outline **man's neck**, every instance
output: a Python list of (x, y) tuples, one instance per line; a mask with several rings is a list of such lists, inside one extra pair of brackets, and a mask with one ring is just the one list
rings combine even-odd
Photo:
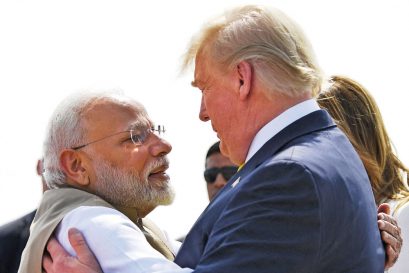
[(138, 220), (139, 219), (143, 218), (151, 212), (154, 208), (148, 208), (150, 209), (144, 208), (142, 209), (129, 207), (119, 206), (115, 206), (116, 209), (128, 217), (132, 222), (136, 223)]
[(288, 109), (282, 113), (278, 116), (274, 118), (259, 130), (253, 139), (249, 148), (245, 162), (247, 162), (267, 141), (273, 137), (279, 132), (290, 124), (302, 117), (312, 112), (320, 109), (318, 105), (315, 100), (311, 99), (299, 103)]
[(271, 95), (268, 97), (264, 94), (257, 99), (254, 99), (251, 103), (248, 111), (242, 115), (244, 117), (241, 124), (247, 127), (241, 128), (242, 133), (240, 141), (242, 142), (236, 146), (241, 147), (241, 150), (236, 150), (237, 154), (235, 156), (229, 155), (234, 163), (240, 165), (249, 159), (248, 154), (249, 154), (251, 145), (258, 132), (267, 124), (286, 111), (296, 105), (304, 101), (311, 99), (311, 96), (307, 94), (299, 97), (289, 97), (278, 93)]

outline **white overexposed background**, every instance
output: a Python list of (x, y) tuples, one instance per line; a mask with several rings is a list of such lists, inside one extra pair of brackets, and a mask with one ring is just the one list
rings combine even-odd
[(96, 0), (44, 1), (0, 0), (0, 218), (1, 225), (34, 209), (41, 198), (40, 181), (35, 172), (36, 160), (41, 157), (42, 143), (47, 121), (57, 103), (72, 92), (89, 88), (118, 89), (144, 103), (154, 121), (166, 125), (167, 131), (166, 137), (172, 144), (170, 175), (178, 195), (173, 205), (156, 209), (150, 216), (161, 227), (175, 237), (185, 234), (207, 204), (206, 188), (202, 175), (206, 150), (216, 139), (210, 125), (199, 121), (200, 92), (191, 87), (192, 71), (179, 75), (181, 58), (192, 35), (198, 31), (206, 20), (219, 14), (229, 7), (244, 4), (261, 4), (278, 7), (299, 23), (310, 38), (321, 66), (327, 75), (344, 74), (356, 79), (372, 92), (381, 109), (387, 128), (400, 157), (405, 163), (409, 164), (408, 102), (409, 56), (409, 0), (382, 1), (378, 0), (307, 1), (275, 0), (264, 1), (214, 0), (199, 1), (191, 0), (152, 0), (148, 1)]

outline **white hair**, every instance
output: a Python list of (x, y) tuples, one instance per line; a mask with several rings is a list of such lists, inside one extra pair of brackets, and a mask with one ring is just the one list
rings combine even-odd
[[(44, 175), (47, 185), (50, 189), (64, 187), (66, 184), (66, 176), (61, 168), (59, 158), (60, 152), (65, 149), (70, 148), (84, 144), (86, 131), (82, 124), (82, 114), (90, 104), (98, 100), (106, 100), (122, 104), (132, 101), (120, 91), (84, 91), (73, 94), (67, 97), (58, 105), (49, 122), (43, 147), (44, 151)], [(141, 104), (136, 103), (141, 109), (141, 111), (145, 111)]]

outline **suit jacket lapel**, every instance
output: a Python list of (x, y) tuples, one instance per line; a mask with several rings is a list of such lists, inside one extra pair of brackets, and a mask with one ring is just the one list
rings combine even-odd
[(290, 124), (264, 144), (260, 150), (245, 164), (240, 173), (245, 174), (254, 169), (270, 157), (276, 153), (290, 142), (295, 139), (304, 135), (309, 134), (313, 132), (323, 130), (332, 127), (336, 126), (333, 120), (325, 110), (319, 110), (311, 113)]
[(324, 110), (317, 110), (299, 119), (286, 127), (264, 144), (248, 162), (244, 165), (242, 169), (235, 174), (228, 182), (222, 190), (221, 189), (206, 209), (210, 208), (215, 201), (227, 191), (231, 189), (233, 183), (237, 183), (237, 181), (251, 172), (261, 164), (276, 153), (287, 144), (291, 141), (301, 136), (311, 133), (315, 131), (324, 130), (328, 128), (336, 126), (329, 114)]

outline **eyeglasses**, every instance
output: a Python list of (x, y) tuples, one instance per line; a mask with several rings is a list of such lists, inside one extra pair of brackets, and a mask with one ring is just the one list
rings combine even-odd
[(223, 166), (225, 167), (217, 168), (210, 168), (205, 170), (204, 173), (204, 177), (207, 183), (211, 184), (214, 183), (218, 174), (221, 173), (225, 180), (228, 181), (233, 175), (237, 173), (238, 167), (234, 166)]
[(120, 134), (123, 133), (127, 132), (130, 134), (130, 138), (135, 145), (141, 145), (145, 142), (149, 135), (153, 133), (159, 136), (165, 133), (165, 128), (162, 124), (157, 126), (153, 126), (149, 128), (144, 127), (127, 130), (115, 133), (111, 135), (89, 142), (85, 144), (73, 147), (70, 149), (77, 150), (83, 148), (89, 145), (106, 139)]

